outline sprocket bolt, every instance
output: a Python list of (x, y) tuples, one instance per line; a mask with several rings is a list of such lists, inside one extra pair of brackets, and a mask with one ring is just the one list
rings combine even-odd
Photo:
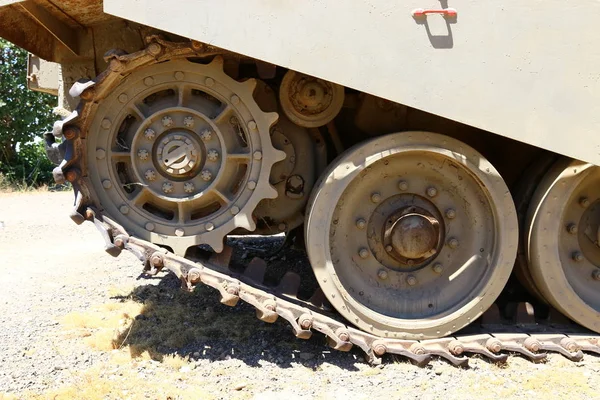
[(256, 122), (254, 121), (250, 121), (248, 124), (249, 129), (254, 130), (257, 128)]
[(361, 248), (358, 253), (361, 258), (366, 259), (369, 255), (369, 251), (365, 248)]
[(254, 181), (249, 181), (247, 184), (248, 189), (253, 190), (256, 188), (256, 182)]
[(577, 225), (575, 224), (569, 224), (567, 227), (567, 231), (571, 234), (576, 234), (578, 232)]
[(382, 269), (380, 269), (377, 274), (379, 278), (380, 279), (384, 280), (388, 278), (388, 272), (386, 270)]
[(443, 272), (443, 267), (441, 263), (435, 263), (432, 268), (435, 273), (439, 274)]
[(408, 183), (405, 181), (400, 181), (398, 184), (398, 188), (403, 191), (409, 190), (408, 189)]
[(101, 160), (105, 158), (106, 154), (105, 150), (101, 148), (98, 148), (96, 151), (96, 158), (99, 160)]
[(219, 154), (217, 150), (213, 149), (212, 149), (208, 151), (207, 156), (208, 160), (212, 161), (216, 161), (219, 157)]
[(206, 86), (211, 87), (213, 86), (215, 82), (212, 78), (209, 77), (205, 79), (205, 82)]
[(144, 133), (144, 137), (148, 140), (152, 140), (155, 138), (156, 134), (154, 130), (150, 128), (147, 128)]
[(376, 192), (371, 195), (371, 201), (374, 203), (378, 203), (380, 202), (382, 198), (380, 193), (379, 193)]
[(436, 188), (434, 187), (430, 187), (428, 188), (427, 188), (426, 192), (429, 197), (435, 197), (437, 194), (438, 193)]
[(206, 230), (208, 231), (212, 231), (214, 228), (215, 227), (213, 223), (209, 222), (205, 225)]
[(154, 170), (150, 169), (145, 172), (145, 178), (150, 181), (152, 181), (156, 179), (156, 174)]
[(206, 169), (201, 172), (201, 178), (205, 181), (210, 181), (212, 178), (212, 174), (210, 170), (209, 170)]
[(164, 184), (163, 182), (162, 188), (163, 192), (168, 194), (173, 192), (173, 184), (169, 182), (165, 182)]
[(453, 249), (455, 249), (459, 246), (459, 242), (458, 239), (454, 238), (450, 238), (448, 241), (448, 246)]
[(129, 207), (125, 205), (122, 205), (119, 209), (122, 214), (127, 214), (129, 211)]
[(364, 219), (360, 218), (356, 220), (356, 226), (357, 228), (362, 230), (363, 229), (366, 227), (366, 221)]
[(194, 126), (194, 122), (195, 122), (193, 117), (189, 116), (187, 117), (185, 117), (183, 122), (185, 127), (190, 129)]
[(127, 94), (123, 93), (118, 96), (118, 100), (120, 103), (124, 103), (127, 102), (128, 98)]
[(190, 193), (194, 192), (195, 188), (193, 183), (189, 182), (185, 182), (187, 183), (184, 183), (184, 192), (189, 193)]
[(140, 149), (137, 154), (140, 159), (144, 161), (148, 159), (149, 154), (147, 150), (143, 149)]
[(145, 229), (148, 231), (154, 231), (155, 227), (155, 225), (153, 223), (149, 222), (145, 224)]
[(254, 159), (257, 160), (261, 160), (262, 158), (262, 152), (258, 151), (255, 151), (253, 155)]
[(579, 251), (576, 251), (572, 253), (572, 259), (577, 262), (580, 262), (584, 260), (584, 258), (583, 254)]
[(446, 210), (446, 217), (449, 219), (454, 219), (456, 216), (456, 211), (454, 209), (450, 208), (451, 209)]
[(184, 236), (185, 232), (183, 229), (179, 228), (175, 230), (175, 232), (176, 236), (180, 237)]
[(240, 210), (239, 207), (235, 206), (232, 206), (230, 209), (230, 210), (233, 215), (237, 215), (238, 214)]
[(407, 284), (411, 286), (413, 286), (417, 284), (418, 282), (416, 277), (412, 275), (409, 275), (406, 280)]
[(109, 180), (107, 179), (102, 181), (102, 184), (105, 189), (110, 189), (112, 186), (112, 182)]
[(161, 120), (162, 123), (165, 128), (168, 128), (172, 126), (173, 124), (173, 119), (169, 116), (164, 116)]
[(233, 105), (237, 105), (238, 104), (240, 100), (238, 96), (234, 95), (232, 96), (231, 96), (230, 100)]
[(202, 131), (200, 136), (202, 140), (202, 141), (206, 142), (211, 140), (212, 136), (212, 134), (210, 130), (206, 129)]
[(101, 124), (102, 128), (107, 129), (109, 129), (110, 128), (112, 124), (110, 120), (106, 118), (102, 120)]

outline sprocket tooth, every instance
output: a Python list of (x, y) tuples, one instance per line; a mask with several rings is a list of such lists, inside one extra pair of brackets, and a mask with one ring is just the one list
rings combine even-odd
[(291, 297), (296, 297), (301, 283), (301, 279), (300, 275), (292, 271), (288, 271), (284, 275), (276, 289), (277, 293), (284, 294)]
[(257, 85), (257, 80), (253, 78), (249, 78), (251, 79), (247, 79), (244, 83), (243, 81), (243, 85), (245, 85), (247, 89), (253, 92), (256, 89)]
[(218, 55), (219, 56), (215, 56), (212, 61), (207, 65), (212, 66), (218, 66), (221, 70), (221, 71), (223, 70), (224, 60), (222, 56)]
[(244, 275), (253, 281), (259, 283), (263, 282), (267, 266), (266, 262), (262, 258), (254, 257), (250, 262), (244, 271)]

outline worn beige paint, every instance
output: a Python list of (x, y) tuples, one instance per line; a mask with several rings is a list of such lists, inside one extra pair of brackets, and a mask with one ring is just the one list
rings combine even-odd
[(166, 2), (159, 0), (104, 0), (105, 12), (313, 75), (519, 140), (595, 163), (600, 165), (600, 94), (600, 1), (580, 0), (571, 3), (557, 0), (535, 1), (504, 0), (500, 2), (469, 0), (448, 2), (447, 6), (458, 9), (458, 20), (447, 25), (441, 16), (429, 16), (426, 24), (417, 23), (410, 13), (415, 7), (439, 7), (439, 2), (431, 0), (390, 1), (386, 0), (255, 0), (231, 1), (185, 0)]

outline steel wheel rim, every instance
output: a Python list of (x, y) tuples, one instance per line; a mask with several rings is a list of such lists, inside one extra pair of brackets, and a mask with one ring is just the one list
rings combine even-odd
[[(443, 336), (453, 332), (472, 322), (491, 305), (501, 291), (511, 272), (518, 241), (516, 214), (512, 200), (504, 182), (493, 167), (477, 152), (459, 141), (440, 135), (423, 132), (408, 132), (381, 137), (356, 147), (341, 155), (324, 176), (313, 193), (306, 225), (306, 236), (308, 253), (319, 282), (330, 302), (351, 322), (365, 330), (385, 336), (408, 338), (426, 338)], [(493, 205), (494, 237), (492, 241), (493, 267), (489, 267), (476, 286), (453, 307), (438, 312), (440, 306), (428, 307), (431, 303), (427, 300), (428, 315), (417, 315), (407, 319), (406, 310), (382, 308), (382, 304), (357, 300), (357, 283), (348, 279), (357, 272), (344, 273), (341, 265), (356, 265), (356, 261), (363, 258), (360, 251), (366, 249), (369, 253), (365, 259), (375, 258), (365, 239), (363, 248), (358, 247), (349, 234), (345, 238), (349, 252), (355, 253), (351, 259), (345, 259), (330, 248), (330, 237), (338, 235), (331, 228), (337, 217), (337, 229), (346, 233), (349, 223), (340, 228), (339, 210), (328, 211), (332, 204), (337, 204), (351, 184), (370, 168), (375, 170), (378, 163), (392, 162), (390, 157), (412, 157), (416, 162), (425, 153), (452, 162), (457, 166), (464, 169), (473, 180), (484, 182), (486, 199)], [(455, 287), (461, 288), (464, 271), (473, 270), (468, 266), (459, 271), (458, 264), (465, 265), (467, 260), (446, 265), (442, 262), (442, 272), (436, 272), (440, 260), (446, 260), (450, 240), (455, 238), (452, 226), (457, 224), (461, 212), (455, 204), (455, 214), (450, 218), (444, 215), (443, 225), (447, 226), (442, 250), (417, 271), (397, 272), (390, 268), (385, 268), (384, 280), (392, 280), (402, 289), (395, 292), (396, 297), (408, 294), (407, 288), (414, 289), (423, 283), (423, 286), (458, 272), (458, 278), (453, 278)], [(410, 188), (398, 191), (409, 191), (412, 184), (429, 202), (433, 198), (441, 204), (448, 193), (442, 188), (433, 197), (426, 194), (432, 182), (420, 182), (396, 175), (391, 178), (398, 187), (401, 182), (408, 182)], [(379, 273), (382, 264), (373, 263), (368, 270), (368, 282), (382, 283)], [(477, 242), (475, 237), (460, 241), (463, 247), (473, 246)], [(443, 204), (440, 209), (443, 214), (452, 207)], [(352, 219), (351, 224), (357, 224), (358, 218), (367, 221), (367, 216)], [(416, 284), (407, 284), (412, 275), (417, 280)], [(382, 191), (381, 202), (390, 197)], [(358, 296), (365, 298), (367, 294), (364, 289)], [(386, 298), (381, 296), (372, 296), (374, 300)], [(344, 207), (353, 208), (351, 201)], [(371, 284), (369, 291), (375, 293)], [(332, 221), (329, 225), (324, 221)]]
[(526, 240), (526, 253), (531, 273), (536, 285), (546, 300), (564, 314), (581, 325), (600, 333), (600, 298), (597, 293), (600, 286), (600, 249), (597, 244), (600, 219), (600, 190), (597, 184), (600, 180), (600, 168), (580, 161), (565, 159), (554, 164), (536, 190), (529, 209)]

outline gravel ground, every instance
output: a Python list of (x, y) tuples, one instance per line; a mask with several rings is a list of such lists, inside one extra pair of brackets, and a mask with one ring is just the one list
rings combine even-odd
[[(164, 274), (150, 280), (139, 278), (140, 264), (134, 257), (125, 253), (115, 259), (104, 253), (101, 238), (90, 223), (77, 228), (66, 215), (72, 200), (72, 193), (37, 192), (25, 194), (0, 194), (0, 253), (4, 262), (0, 265), (0, 398), (142, 398), (345, 399), (414, 398), (424, 399), (485, 398), (600, 398), (600, 358), (588, 354), (582, 362), (572, 363), (557, 355), (551, 355), (546, 363), (535, 364), (514, 355), (506, 365), (495, 365), (474, 357), (469, 369), (458, 369), (439, 359), (422, 368), (396, 358), (386, 359), (384, 365), (376, 367), (367, 366), (359, 350), (346, 353), (330, 351), (319, 334), (307, 341), (296, 340), (284, 323), (266, 324), (255, 319), (253, 309), (244, 305), (230, 308), (220, 305), (214, 292), (206, 287), (188, 295), (178, 291), (178, 281), (172, 275)], [(292, 250), (270, 262), (302, 269), (304, 261)], [(241, 260), (253, 256), (253, 248), (245, 243), (234, 259)], [(108, 329), (113, 342), (120, 344), (114, 351), (107, 347), (100, 334)], [(118, 314), (114, 327), (111, 316)]]

